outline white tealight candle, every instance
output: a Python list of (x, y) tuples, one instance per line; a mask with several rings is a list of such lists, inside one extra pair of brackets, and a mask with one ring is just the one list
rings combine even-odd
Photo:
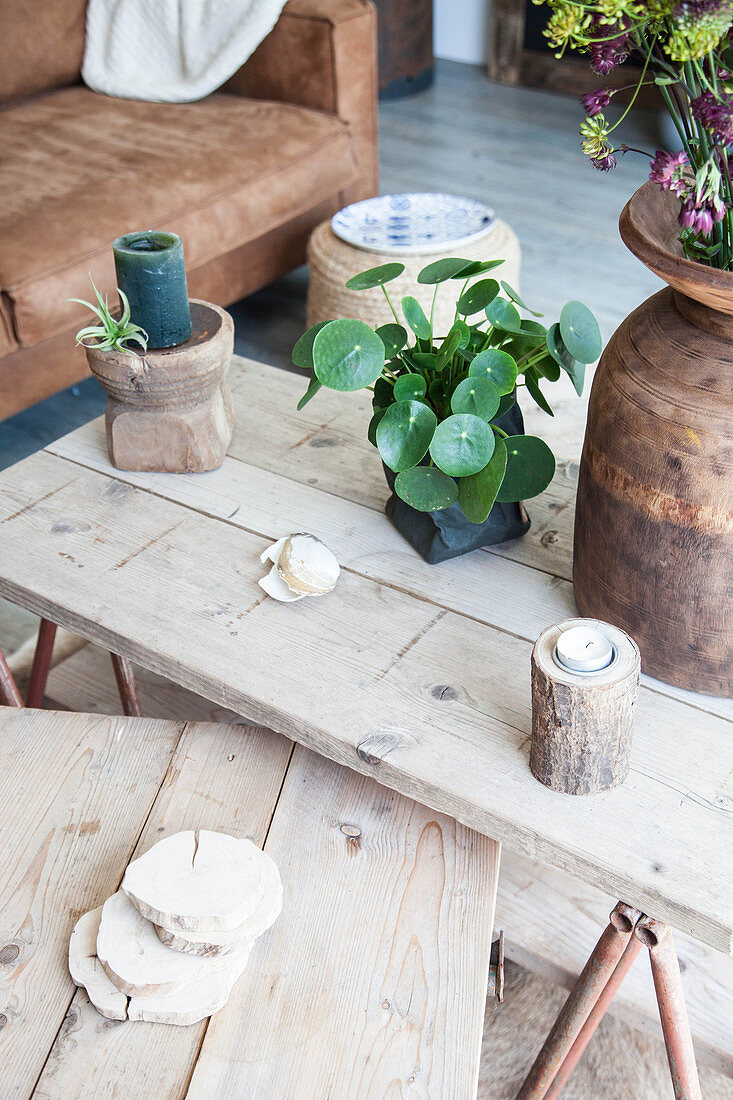
[(556, 644), (556, 662), (562, 667), (574, 672), (597, 672), (611, 665), (614, 655), (613, 645), (605, 633), (598, 628), (583, 626), (575, 626), (561, 633)]

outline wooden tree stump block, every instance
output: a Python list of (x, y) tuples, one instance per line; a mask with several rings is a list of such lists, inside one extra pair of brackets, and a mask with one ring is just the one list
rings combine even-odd
[(116, 351), (103, 351), (91, 346), (86, 349), (89, 367), (109, 395), (105, 412), (107, 443), (110, 460), (118, 468), (127, 470), (169, 472), (202, 472), (217, 468), (222, 464), (231, 438), (234, 422), (233, 406), (227, 377), (233, 349), (233, 323), (229, 313), (213, 304), (191, 299), (192, 332), (189, 340), (179, 345), (162, 349), (149, 349), (144, 356)]
[[(572, 619), (546, 629), (537, 640), (532, 653), (532, 738), (530, 766), (533, 775), (545, 785), (559, 792), (576, 795), (598, 793), (621, 785), (628, 773), (634, 709), (640, 681), (640, 654), (635, 642), (620, 629), (596, 620)], [(615, 656), (611, 664), (601, 671), (588, 673), (570, 671), (557, 664), (553, 656), (560, 633), (579, 625), (597, 626), (606, 634), (614, 646)]]

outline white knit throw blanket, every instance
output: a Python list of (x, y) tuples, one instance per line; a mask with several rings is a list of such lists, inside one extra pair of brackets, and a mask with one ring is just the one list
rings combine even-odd
[(246, 60), (275, 25), (285, 0), (87, 0), (86, 37), (82, 76), (86, 84), (95, 91), (116, 97), (163, 102), (186, 102), (202, 98), (221, 86)]

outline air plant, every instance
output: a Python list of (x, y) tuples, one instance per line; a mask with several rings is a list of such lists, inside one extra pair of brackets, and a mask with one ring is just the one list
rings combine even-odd
[(74, 298), (68, 299), (89, 308), (99, 319), (99, 324), (86, 326), (79, 330), (76, 335), (76, 343), (85, 347), (92, 346), (97, 350), (113, 350), (133, 355), (137, 353), (127, 345), (131, 343), (138, 344), (144, 356), (147, 349), (148, 335), (141, 327), (130, 321), (131, 316), (129, 302), (123, 291), (118, 288), (122, 311), (118, 319), (114, 317), (110, 309), (107, 296), (103, 298), (90, 276), (90, 281), (97, 300), (98, 306), (84, 300)]

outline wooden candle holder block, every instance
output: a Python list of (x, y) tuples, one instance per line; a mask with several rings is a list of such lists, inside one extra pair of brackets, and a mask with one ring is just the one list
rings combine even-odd
[[(529, 766), (536, 779), (557, 792), (575, 795), (591, 794), (609, 790), (622, 784), (628, 774), (634, 710), (640, 679), (640, 654), (636, 643), (620, 629), (598, 620), (572, 619), (546, 629), (537, 640), (532, 653), (532, 740)], [(558, 665), (553, 656), (559, 635), (573, 626), (598, 626), (614, 645), (615, 659), (606, 669), (589, 673), (571, 671)]]
[(202, 472), (218, 468), (223, 462), (233, 431), (234, 413), (227, 377), (233, 349), (233, 323), (229, 314), (216, 305), (191, 299), (192, 334), (186, 342), (169, 348), (151, 349), (143, 356), (116, 351), (103, 351), (91, 346), (86, 349), (89, 366), (109, 395), (105, 412), (108, 453), (113, 466), (124, 470), (170, 472)]

